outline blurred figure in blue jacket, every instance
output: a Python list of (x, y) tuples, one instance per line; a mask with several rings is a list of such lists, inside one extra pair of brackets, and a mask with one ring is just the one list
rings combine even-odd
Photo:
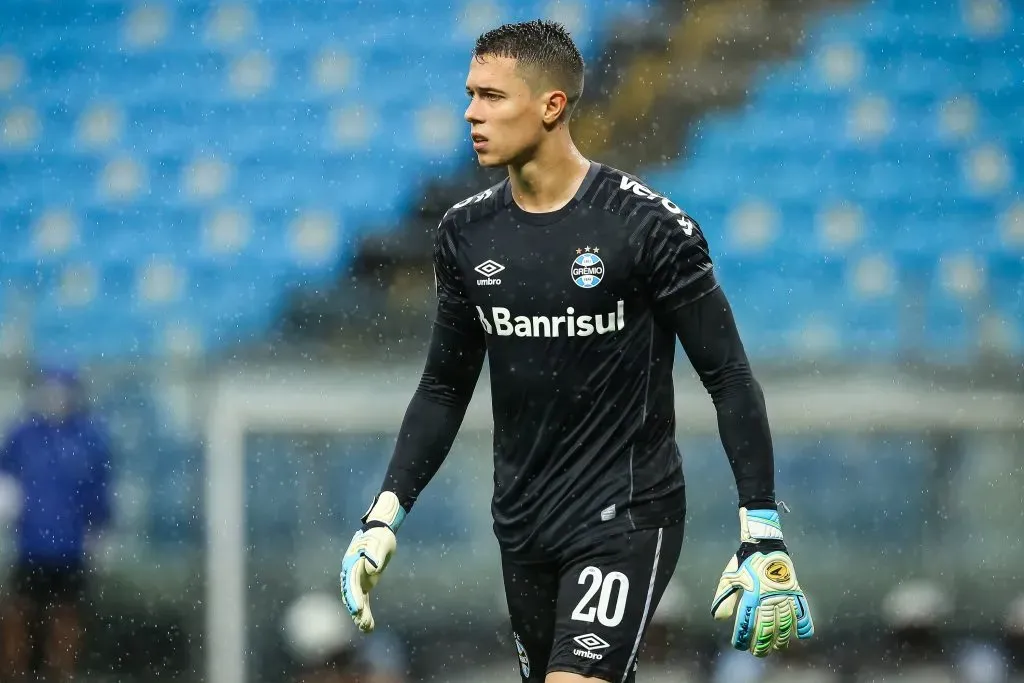
[[(105, 433), (89, 412), (81, 385), (73, 372), (58, 370), (41, 371), (29, 394), (28, 414), (11, 428), (0, 452), (0, 491), (5, 491), (16, 541), (17, 555), (11, 581), (11, 595), (4, 611), (4, 652), (8, 669), (0, 679), (8, 681), (27, 679), (40, 654), (50, 681), (68, 681), (74, 676), (81, 634), (80, 611), (88, 577), (87, 548), (90, 538), (108, 522), (110, 515), (109, 483), (112, 453)], [(40, 645), (36, 654), (32, 647), (34, 641)], [(10, 505), (11, 497), (17, 497), (17, 504)]]

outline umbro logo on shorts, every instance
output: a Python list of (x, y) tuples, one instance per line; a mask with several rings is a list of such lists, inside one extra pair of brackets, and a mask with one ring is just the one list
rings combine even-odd
[(598, 660), (603, 659), (603, 655), (594, 653), (594, 650), (600, 650), (609, 647), (609, 643), (597, 635), (592, 633), (573, 637), (574, 642), (581, 646), (584, 649), (577, 648), (573, 650), (573, 654), (587, 659)]
[(574, 637), (575, 642), (588, 650), (595, 650), (607, 648), (611, 645), (596, 634), (591, 633)]

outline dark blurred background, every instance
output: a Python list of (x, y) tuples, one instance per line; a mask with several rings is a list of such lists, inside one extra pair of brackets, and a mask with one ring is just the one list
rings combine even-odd
[[(657, 616), (638, 679), (703, 683), (787, 681), (941, 681), (1001, 683), (1024, 679), (1024, 602), (1020, 602), (1024, 435), (1024, 6), (1014, 0), (393, 0), (385, 3), (315, 0), (5, 0), (0, 13), (0, 410), (7, 431), (0, 469), (4, 681), (28, 652), (46, 680), (64, 680), (69, 658), (86, 682), (513, 681), (519, 665), (507, 623), (488, 509), (491, 481), (486, 377), (454, 452), (403, 528), (399, 552), (375, 600), (380, 633), (360, 639), (338, 615), (335, 585), (340, 555), (381, 478), (402, 413), (418, 378), (433, 306), (430, 235), (446, 208), (500, 179), (476, 168), (463, 119), (464, 81), (474, 38), (500, 22), (545, 17), (566, 23), (588, 62), (586, 92), (572, 130), (585, 155), (639, 175), (701, 222), (766, 395), (775, 435), (779, 495), (794, 511), (782, 520), (816, 618), (818, 637), (768, 665), (727, 650), (727, 631), (707, 615), (716, 580), (737, 539), (734, 491), (709, 400), (679, 353), (679, 436), (688, 483), (688, 537), (671, 591)], [(62, 566), (38, 570), (55, 551)]]

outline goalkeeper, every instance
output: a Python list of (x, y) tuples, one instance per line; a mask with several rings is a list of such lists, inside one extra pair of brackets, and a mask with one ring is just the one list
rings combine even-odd
[(775, 496), (772, 444), (763, 395), (753, 376), (726, 297), (717, 279), (701, 227), (676, 205), (629, 174), (584, 158), (573, 144), (567, 123), (583, 88), (583, 62), (570, 37), (559, 24), (537, 21), (500, 27), (478, 38), (466, 83), (469, 102), (465, 115), (480, 165), (506, 167), (508, 178), (447, 211), (435, 235), (434, 260), (438, 305), (424, 372), (405, 415), (384, 481), (341, 562), (341, 592), (354, 621), (365, 632), (375, 627), (369, 597), (394, 554), (402, 522), (446, 457), (460, 427), (484, 362), (488, 357), (494, 424), (494, 492), (491, 506), (516, 648), (507, 654), (518, 662), (523, 681), (533, 683), (632, 682), (645, 631), (681, 555), (685, 502), (681, 459), (675, 439), (673, 368), (677, 338), (711, 396), (738, 492), (740, 547), (728, 563), (711, 606), (715, 618), (732, 621), (732, 645), (761, 657), (812, 635), (811, 615), (783, 540)]

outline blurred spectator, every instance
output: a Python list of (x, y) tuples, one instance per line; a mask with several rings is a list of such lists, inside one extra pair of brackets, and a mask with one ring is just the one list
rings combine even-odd
[(293, 679), (296, 683), (402, 683), (404, 679), (404, 661), (399, 644), (390, 642), (385, 633), (380, 633), (364, 636), (358, 633), (336, 597), (325, 593), (313, 592), (300, 596), (286, 610), (282, 625), (283, 637), (296, 669)]
[(686, 629), (686, 613), (688, 605), (688, 596), (682, 585), (682, 581), (677, 579), (669, 583), (657, 608), (652, 616), (643, 652), (637, 664), (637, 679), (654, 683), (684, 683), (701, 680), (699, 653), (700, 645), (689, 636)]
[(1003, 624), (1003, 647), (1007, 661), (1008, 670), (1008, 679), (1013, 683), (1024, 683), (1024, 593), (1012, 600), (1006, 613)]
[(1008, 679), (1008, 668), (1004, 654), (997, 644), (978, 639), (973, 639), (959, 647), (955, 657), (955, 669), (958, 683), (1006, 683)]
[(112, 456), (105, 433), (89, 413), (78, 378), (71, 371), (42, 371), (30, 394), (27, 415), (12, 427), (0, 452), (0, 488), (6, 501), (0, 507), (8, 513), (15, 529), (16, 557), (11, 580), (11, 595), (3, 611), (3, 643), (5, 656), (3, 681), (20, 681), (37, 669), (40, 657), (51, 681), (69, 681), (74, 676), (81, 638), (80, 609), (85, 594), (88, 575), (87, 548), (90, 540), (110, 519), (109, 483)]
[(726, 646), (719, 654), (712, 666), (712, 673), (709, 679), (712, 683), (760, 683), (765, 672), (766, 664), (765, 659), (755, 659), (750, 654), (731, 649)]
[(405, 644), (393, 634), (379, 627), (372, 634), (362, 637), (362, 657), (368, 664), (367, 683), (406, 683), (407, 679), (408, 663)]
[(951, 592), (930, 579), (912, 579), (895, 586), (885, 597), (881, 608), (888, 627), (890, 657), (885, 667), (866, 664), (858, 674), (858, 683), (879, 683), (885, 681), (899, 681), (907, 683), (955, 683), (953, 664), (946, 633), (948, 619), (953, 611), (953, 596)]

